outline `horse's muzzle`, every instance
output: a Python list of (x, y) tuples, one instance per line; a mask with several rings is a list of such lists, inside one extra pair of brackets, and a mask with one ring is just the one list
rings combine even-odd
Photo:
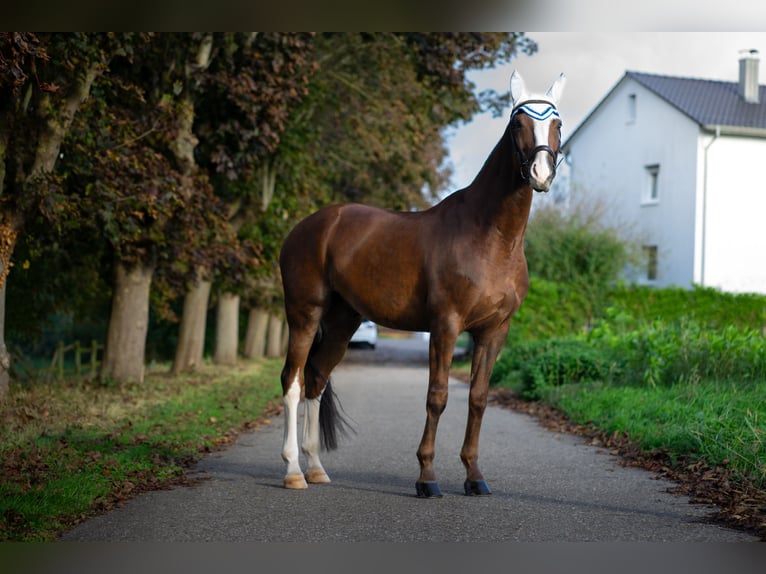
[(550, 146), (544, 145), (536, 147), (529, 156), (530, 162), (526, 176), (526, 178), (532, 188), (539, 192), (548, 192), (556, 173), (556, 154)]

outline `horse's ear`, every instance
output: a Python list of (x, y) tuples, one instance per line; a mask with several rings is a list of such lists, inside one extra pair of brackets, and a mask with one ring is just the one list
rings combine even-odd
[(566, 77), (562, 72), (559, 77), (555, 81), (548, 90), (546, 96), (550, 97), (556, 105), (560, 100), (561, 95), (566, 82)]
[(510, 91), (512, 102), (512, 106), (526, 98), (526, 90), (524, 81), (520, 74), (514, 69), (510, 81)]

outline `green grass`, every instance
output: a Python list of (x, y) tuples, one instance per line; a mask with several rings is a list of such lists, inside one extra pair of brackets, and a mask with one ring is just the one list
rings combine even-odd
[(280, 360), (268, 360), (229, 370), (207, 366), (193, 374), (174, 377), (161, 373), (150, 374), (143, 383), (126, 386), (106, 386), (73, 381), (12, 386), (9, 396), (0, 409), (4, 424), (0, 431), (0, 540), (44, 541), (55, 539), (62, 530), (86, 516), (106, 509), (140, 491), (179, 479), (187, 466), (205, 452), (227, 443), (240, 431), (252, 426), (271, 411), (281, 395), (279, 382)]
[(515, 390), (525, 400), (540, 400), (558, 408), (567, 417), (577, 423), (589, 423), (607, 433), (624, 433), (644, 451), (661, 450), (676, 460), (698, 460), (712, 467), (725, 467), (760, 488), (766, 487), (766, 341), (761, 332), (747, 327), (712, 328), (693, 320), (636, 322), (618, 314), (598, 322), (591, 333), (517, 343), (504, 349), (493, 371), (492, 383)]
[(545, 388), (542, 398), (565, 413), (568, 418), (579, 423), (591, 423), (608, 433), (623, 432), (644, 451), (664, 450), (673, 458), (700, 460), (713, 467), (720, 466), (728, 467), (761, 487), (766, 486), (766, 381), (742, 383), (682, 382), (669, 386), (641, 387), (598, 383), (574, 384)]

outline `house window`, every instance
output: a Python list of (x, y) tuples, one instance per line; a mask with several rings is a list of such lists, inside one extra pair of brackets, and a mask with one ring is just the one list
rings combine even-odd
[(656, 245), (648, 245), (643, 247), (646, 259), (646, 279), (649, 281), (656, 281), (658, 277), (658, 250)]
[(637, 101), (636, 94), (629, 94), (628, 96), (627, 119), (627, 123), (633, 123), (636, 121), (637, 107)]
[(659, 187), (658, 187), (660, 167), (658, 164), (646, 166), (646, 185), (643, 197), (643, 203), (657, 203), (659, 199)]

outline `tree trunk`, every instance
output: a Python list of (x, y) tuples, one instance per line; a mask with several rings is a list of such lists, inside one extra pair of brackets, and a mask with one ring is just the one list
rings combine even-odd
[(7, 396), (9, 390), (11, 357), (6, 348), (4, 331), (5, 317), (5, 296), (6, 292), (5, 281), (0, 286), (0, 403), (6, 395)]
[(223, 293), (218, 301), (217, 312), (216, 341), (213, 360), (215, 364), (226, 365), (235, 365), (237, 361), (237, 355), (239, 339), (239, 312), (240, 296), (230, 293)]
[(265, 349), (266, 335), (269, 315), (265, 310), (257, 308), (253, 308), (249, 311), (247, 329), (243, 353), (244, 356), (249, 359), (258, 359), (263, 357), (265, 353)]
[[(172, 369), (173, 374), (193, 370), (202, 364), (203, 359), (208, 305), (211, 288), (211, 282), (205, 279), (203, 269), (197, 271), (198, 282), (185, 296), (177, 346)], [(193, 191), (193, 177), (197, 170), (194, 152), (198, 142), (193, 129), (195, 114), (194, 100), (191, 93), (185, 90), (177, 101), (176, 120), (176, 136), (170, 143), (170, 148), (176, 160), (178, 168), (182, 175), (183, 185)], [(187, 79), (206, 69), (210, 65), (213, 42), (213, 34), (207, 33), (200, 39), (196, 52), (186, 65)]]
[(267, 342), (266, 356), (271, 358), (282, 357), (282, 335), (283, 321), (282, 317), (276, 314), (269, 314)]
[(115, 279), (111, 313), (101, 372), (101, 379), (110, 379), (116, 382), (144, 381), (145, 351), (149, 314), (149, 295), (153, 272), (153, 267), (149, 265), (141, 265), (131, 268), (120, 262), (116, 262)]
[(199, 280), (197, 285), (193, 287), (185, 297), (182, 317), (179, 329), (179, 337), (172, 372), (176, 374), (182, 372), (193, 370), (202, 364), (203, 358), (208, 304), (212, 283), (207, 280)]
[(9, 389), (11, 357), (6, 348), (4, 327), (5, 323), (6, 291), (7, 276), (10, 269), (11, 259), (12, 254), (16, 241), (18, 235), (12, 223), (5, 221), (4, 214), (0, 214), (0, 259), (0, 401), (7, 395)]

